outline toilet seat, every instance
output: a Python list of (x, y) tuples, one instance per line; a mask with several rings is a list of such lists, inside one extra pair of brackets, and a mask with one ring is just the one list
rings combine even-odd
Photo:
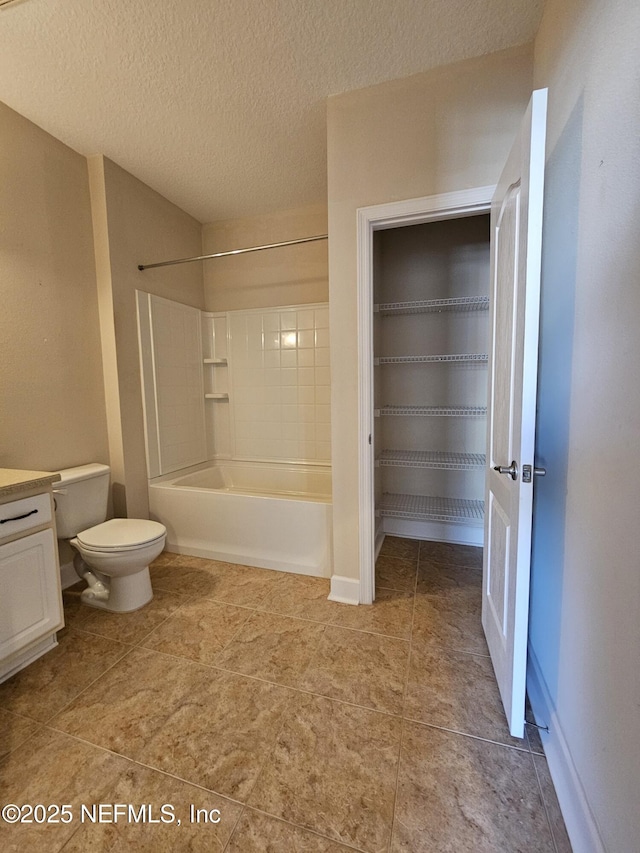
[(76, 538), (80, 546), (87, 551), (100, 552), (121, 552), (138, 550), (162, 539), (166, 534), (166, 528), (160, 523), (148, 520), (136, 519), (112, 519), (80, 532)]

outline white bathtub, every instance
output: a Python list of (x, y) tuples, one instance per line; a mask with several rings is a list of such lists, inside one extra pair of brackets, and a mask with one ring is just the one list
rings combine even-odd
[(150, 517), (163, 523), (167, 529), (167, 549), (173, 552), (322, 577), (331, 577), (332, 530), (331, 505), (331, 470), (327, 467), (236, 462), (226, 462), (196, 470), (183, 471), (149, 481)]

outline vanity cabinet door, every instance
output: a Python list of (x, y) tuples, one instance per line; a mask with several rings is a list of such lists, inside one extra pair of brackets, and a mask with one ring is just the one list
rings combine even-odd
[(58, 572), (55, 554), (56, 544), (53, 531), (48, 529), (0, 546), (0, 661), (25, 648), (45, 635), (59, 629), (63, 625), (60, 595), (56, 581)]

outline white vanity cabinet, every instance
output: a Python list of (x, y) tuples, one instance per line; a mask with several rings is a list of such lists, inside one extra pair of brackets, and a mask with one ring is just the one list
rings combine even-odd
[(64, 626), (60, 577), (52, 491), (52, 483), (60, 476), (43, 472), (28, 472), (0, 469), (0, 683), (57, 645), (56, 633)]

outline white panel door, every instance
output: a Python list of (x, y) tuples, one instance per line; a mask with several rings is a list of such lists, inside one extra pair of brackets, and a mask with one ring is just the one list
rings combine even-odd
[(515, 737), (523, 737), (526, 676), (535, 425), (537, 378), (542, 218), (547, 90), (535, 90), (492, 200), (491, 221), (491, 334), (489, 377), (488, 466), (486, 487), (482, 622), (511, 733)]

